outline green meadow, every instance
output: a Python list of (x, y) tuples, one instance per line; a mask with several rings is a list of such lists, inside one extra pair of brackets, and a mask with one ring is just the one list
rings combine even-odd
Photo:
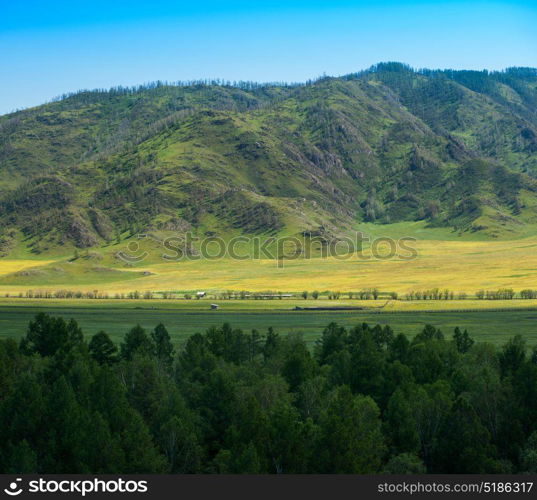
[[(39, 312), (76, 319), (88, 337), (101, 330), (105, 331), (118, 343), (129, 329), (137, 323), (149, 330), (161, 322), (167, 327), (175, 344), (179, 345), (192, 334), (226, 322), (245, 331), (256, 329), (263, 333), (271, 325), (281, 334), (302, 333), (307, 343), (313, 343), (320, 335), (324, 327), (332, 321), (349, 327), (364, 322), (371, 324), (388, 324), (396, 331), (412, 336), (419, 332), (426, 323), (442, 329), (446, 337), (450, 337), (455, 327), (466, 328), (475, 340), (502, 344), (511, 336), (522, 333), (529, 345), (537, 344), (537, 309), (525, 308), (515, 309), (453, 310), (379, 309), (336, 311), (323, 310), (294, 311), (295, 300), (252, 301), (219, 301), (220, 310), (210, 310), (210, 300), (190, 301), (51, 300), (1, 299), (0, 304), (0, 338), (19, 338), (25, 333), (28, 322)], [(308, 301), (307, 306), (321, 305)], [(513, 301), (520, 305), (523, 301)]]

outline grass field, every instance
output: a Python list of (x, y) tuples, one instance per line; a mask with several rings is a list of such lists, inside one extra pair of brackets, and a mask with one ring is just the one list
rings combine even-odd
[(0, 259), (0, 275), (6, 275), (12, 273), (16, 273), (23, 270), (35, 267), (41, 266), (45, 266), (54, 262), (54, 260), (47, 260), (25, 259)]
[[(360, 311), (294, 311), (296, 304), (323, 307), (336, 305), (332, 301), (273, 300), (269, 301), (220, 301), (220, 310), (210, 311), (210, 300), (190, 301), (76, 300), (54, 300), (0, 299), (0, 337), (20, 338), (24, 333), (28, 323), (38, 311), (75, 319), (80, 323), (86, 335), (90, 336), (100, 330), (108, 332), (115, 341), (119, 341), (128, 329), (138, 323), (149, 330), (161, 321), (166, 325), (175, 343), (179, 345), (190, 335), (212, 326), (227, 322), (246, 331), (255, 328), (262, 332), (272, 325), (279, 333), (301, 332), (309, 343), (313, 343), (319, 336), (324, 326), (333, 321), (349, 326), (365, 322), (372, 324), (389, 324), (398, 332), (413, 336), (427, 323), (441, 328), (449, 337), (456, 326), (467, 329), (476, 340), (501, 344), (515, 334), (522, 333), (530, 345), (537, 344), (537, 301), (460, 301), (392, 302), (380, 309), (385, 301), (366, 301), (338, 301), (337, 305), (369, 305), (371, 309)], [(452, 310), (440, 310), (440, 304), (450, 306)]]
[(480, 241), (421, 239), (411, 244), (417, 249), (417, 258), (410, 260), (396, 258), (387, 260), (371, 259), (360, 259), (356, 256), (286, 260), (279, 269), (275, 260), (268, 259), (239, 261), (226, 258), (218, 260), (205, 259), (173, 262), (166, 262), (161, 257), (163, 249), (153, 242), (146, 243), (149, 257), (131, 266), (111, 256), (121, 245), (95, 251), (96, 257), (69, 262), (68, 257), (59, 258), (53, 262), (25, 260), (0, 260), (0, 294), (25, 292), (28, 288), (53, 290), (64, 289), (87, 291), (97, 290), (110, 293), (127, 293), (134, 290), (145, 291), (241, 290), (256, 291), (272, 290), (294, 292), (309, 290), (357, 291), (361, 289), (375, 287), (383, 291), (395, 291), (399, 293), (438, 287), (471, 293), (481, 289), (513, 288), (517, 290), (537, 287), (537, 236), (506, 241)]

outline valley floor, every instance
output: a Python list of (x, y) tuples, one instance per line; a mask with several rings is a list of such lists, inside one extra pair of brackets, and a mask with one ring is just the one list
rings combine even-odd
[(412, 291), (437, 288), (472, 294), (481, 289), (513, 288), (516, 292), (526, 288), (537, 288), (537, 237), (505, 241), (459, 241), (421, 240), (410, 243), (417, 251), (416, 257), (409, 260), (398, 258), (387, 259), (361, 259), (354, 255), (324, 258), (285, 260), (280, 268), (275, 260), (234, 260), (227, 258), (216, 260), (207, 259), (167, 262), (162, 259), (162, 248), (151, 248), (147, 258), (133, 265), (129, 265), (111, 256), (123, 247), (119, 245), (96, 251), (98, 259), (81, 257), (74, 261), (65, 256), (52, 261), (5, 259), (0, 260), (0, 294), (16, 295), (29, 289), (99, 291), (111, 294), (135, 291), (215, 291), (231, 290), (300, 292), (306, 290), (358, 291), (369, 288), (377, 288), (385, 292), (393, 291), (402, 294)]
[[(362, 322), (390, 324), (395, 330), (413, 336), (427, 323), (440, 327), (449, 338), (455, 326), (467, 329), (476, 339), (500, 343), (522, 331), (530, 344), (537, 344), (537, 300), (475, 300), (475, 291), (511, 288), (518, 292), (523, 289), (537, 289), (537, 235), (526, 238), (506, 241), (483, 241), (423, 239), (412, 242), (418, 253), (416, 259), (360, 260), (356, 256), (286, 260), (280, 268), (274, 260), (200, 260), (164, 262), (158, 245), (148, 248), (148, 258), (131, 266), (113, 257), (123, 244), (98, 249), (73, 260), (72, 255), (38, 260), (22, 255), (20, 259), (0, 259), (0, 337), (20, 337), (25, 333), (28, 322), (39, 311), (76, 319), (88, 336), (105, 329), (118, 342), (130, 327), (138, 323), (149, 329), (163, 321), (178, 345), (190, 334), (227, 322), (245, 330), (256, 328), (263, 332), (270, 325), (282, 333), (301, 332), (311, 344), (329, 322), (335, 321), (348, 326)], [(175, 299), (165, 300), (34, 299), (18, 298), (29, 290), (46, 290), (53, 292), (63, 289), (87, 292), (96, 290), (110, 295), (152, 291), (157, 298), (164, 291), (176, 293)], [(268, 290), (299, 295), (304, 289), (309, 291), (309, 300), (294, 298), (267, 300), (223, 300), (217, 297), (225, 290), (259, 292)], [(397, 292), (402, 300), (409, 291), (421, 291), (434, 288), (454, 291), (455, 300), (433, 300), (413, 301), (388, 299), (388, 292)], [(380, 300), (348, 300), (346, 292), (374, 288), (381, 290)], [(342, 292), (339, 301), (326, 300), (326, 293), (317, 300), (310, 298), (313, 290)], [(184, 300), (184, 293), (194, 294), (199, 290), (208, 291), (208, 297), (201, 300)], [(456, 300), (459, 292), (468, 292), (468, 300)], [(323, 309), (296, 311), (296, 306)], [(209, 308), (213, 301), (220, 306), (216, 312)], [(355, 310), (329, 310), (335, 307), (351, 307)]]

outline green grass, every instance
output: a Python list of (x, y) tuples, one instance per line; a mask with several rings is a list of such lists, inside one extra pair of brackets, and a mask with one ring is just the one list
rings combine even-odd
[[(372, 258), (372, 252), (366, 249), (362, 255), (342, 255), (326, 258), (316, 257), (282, 261), (283, 267), (278, 267), (276, 259), (260, 258), (237, 261), (231, 258), (170, 261), (162, 257), (169, 250), (152, 238), (141, 239), (140, 248), (133, 255), (147, 254), (146, 258), (131, 267), (114, 255), (120, 250), (127, 253), (129, 247), (126, 242), (90, 252), (71, 263), (65, 258), (54, 262), (0, 259), (0, 294), (18, 295), (32, 288), (53, 291), (61, 289), (107, 292), (111, 295), (138, 291), (185, 291), (202, 290), (216, 292), (231, 290), (299, 292), (305, 290), (357, 291), (369, 288), (377, 288), (384, 292), (397, 291), (402, 297), (406, 292), (437, 288), (472, 294), (481, 289), (512, 288), (517, 291), (527, 288), (534, 289), (537, 277), (536, 237), (520, 240), (487, 241), (418, 239), (407, 243), (405, 250), (399, 241), (397, 254), (402, 258), (380, 259)], [(409, 260), (408, 246), (416, 249), (415, 258)], [(235, 248), (240, 255), (256, 255), (253, 251), (248, 252)], [(402, 226), (394, 234), (404, 234)]]
[(22, 270), (2, 277), (2, 282), (7, 285), (17, 285), (31, 287), (54, 287), (58, 285), (65, 287), (65, 284), (72, 283), (78, 285), (89, 285), (96, 286), (120, 280), (121, 281), (135, 279), (144, 275), (140, 272), (132, 272), (116, 269), (104, 267), (98, 263), (82, 263), (76, 262), (64, 261), (57, 263), (28, 270)]
[(429, 323), (442, 329), (446, 337), (450, 337), (455, 326), (466, 328), (476, 340), (501, 344), (514, 334), (522, 334), (530, 345), (537, 345), (537, 310), (465, 312), (452, 311), (426, 312), (389, 312), (319, 311), (294, 311), (279, 301), (270, 301), (254, 304), (226, 303), (220, 311), (210, 311), (208, 301), (194, 301), (188, 304), (171, 302), (151, 301), (66, 301), (44, 300), (29, 302), (12, 300), (0, 304), (0, 338), (19, 338), (24, 335), (28, 322), (39, 312), (73, 318), (80, 324), (88, 337), (104, 329), (116, 342), (120, 341), (127, 330), (138, 323), (149, 330), (161, 321), (169, 330), (175, 344), (180, 345), (188, 336), (212, 326), (228, 322), (233, 326), (247, 330), (255, 328), (263, 332), (271, 325), (281, 334), (292, 332), (301, 332), (310, 344), (317, 339), (326, 325), (334, 321), (346, 326), (351, 326), (364, 322), (372, 324), (389, 324), (397, 332), (413, 336)]

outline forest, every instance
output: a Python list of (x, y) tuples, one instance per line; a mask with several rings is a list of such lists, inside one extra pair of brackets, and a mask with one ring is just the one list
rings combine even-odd
[(468, 331), (457, 328), (449, 336), (428, 324), (411, 339), (387, 326), (361, 324), (348, 329), (331, 322), (313, 347), (306, 344), (300, 335), (279, 333), (274, 330), (244, 332), (226, 324), (193, 335), (181, 346), (173, 346), (167, 328), (161, 323), (149, 332), (135, 325), (117, 346), (104, 331), (87, 338), (75, 321), (40, 313), (31, 321), (20, 343), (10, 339), (0, 341), (0, 473), (359, 473), (537, 473), (537, 348), (528, 349), (522, 335), (507, 339), (502, 347), (474, 341)]

